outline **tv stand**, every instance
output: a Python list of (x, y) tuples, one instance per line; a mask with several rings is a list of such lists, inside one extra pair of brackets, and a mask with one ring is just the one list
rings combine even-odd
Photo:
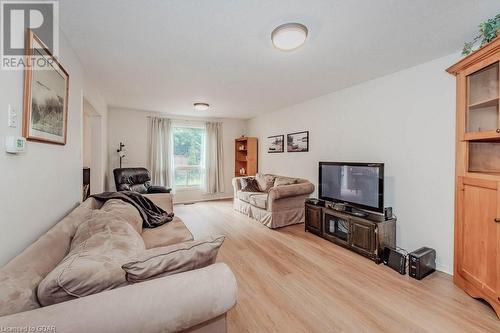
[[(376, 214), (360, 211), (351, 207), (345, 207), (343, 210), (333, 209), (334, 204), (329, 203), (323, 204), (321, 201), (317, 204), (305, 202), (305, 230), (315, 234), (338, 245), (342, 246), (368, 258), (380, 264), (384, 246), (395, 248), (396, 244), (396, 218), (382, 219)], [(364, 216), (357, 216), (360, 214)]]

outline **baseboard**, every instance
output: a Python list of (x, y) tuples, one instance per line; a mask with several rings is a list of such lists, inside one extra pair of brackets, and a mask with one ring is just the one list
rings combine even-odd
[[(174, 205), (183, 204), (187, 204), (200, 202), (217, 201), (233, 199), (233, 196), (228, 196), (226, 197), (208, 198), (204, 199), (190, 200), (185, 201), (181, 201), (177, 202), (174, 200)], [(175, 199), (175, 196), (174, 197)]]

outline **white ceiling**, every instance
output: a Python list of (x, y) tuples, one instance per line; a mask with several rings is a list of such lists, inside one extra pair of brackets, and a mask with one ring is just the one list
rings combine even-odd
[[(246, 118), (301, 102), (321, 95), (458, 51), (464, 43), (474, 36), (480, 22), (500, 12), (500, 1), (492, 0), (245, 0), (60, 0), (60, 20), (62, 28), (80, 57), (88, 73), (111, 106), (166, 112), (170, 114)], [(273, 48), (270, 39), (271, 30), (280, 24), (293, 21), (303, 23), (309, 28), (309, 36), (304, 46), (294, 52), (283, 52)], [(193, 111), (192, 104), (199, 101), (211, 103), (211, 110), (202, 112)]]

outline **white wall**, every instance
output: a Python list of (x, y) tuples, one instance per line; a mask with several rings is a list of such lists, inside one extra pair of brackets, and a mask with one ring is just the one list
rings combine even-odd
[[(317, 185), (319, 161), (339, 161), (384, 162), (386, 174), (386, 206), (392, 206), (397, 217), (397, 244), (410, 251), (425, 245), (437, 249), (437, 265), (440, 270), (451, 273), (453, 264), (454, 156), (455, 100), (455, 82), (453, 77), (445, 72), (445, 68), (456, 61), (459, 55), (451, 55), (387, 76), (370, 81), (249, 120), (248, 125), (248, 135), (259, 137), (259, 171), (306, 178)], [(303, 130), (310, 130), (310, 153), (296, 153), (268, 154), (263, 144), (268, 136), (291, 133)]]
[(119, 159), (116, 151), (121, 141), (126, 145), (127, 156), (123, 161), (123, 167), (148, 167), (148, 116), (160, 116), (191, 121), (223, 121), (224, 156), (225, 178), (225, 193), (214, 195), (208, 195), (199, 190), (177, 191), (174, 196), (175, 203), (233, 197), (231, 182), (234, 172), (234, 139), (245, 133), (245, 121), (234, 119), (213, 119), (203, 118), (181, 117), (139, 110), (110, 108), (109, 115), (109, 126), (108, 124), (109, 144), (108, 148), (109, 154), (109, 172), (108, 177), (110, 180), (108, 190), (115, 190), (114, 182), (112, 179), (112, 170), (119, 167)]
[[(94, 101), (97, 111), (105, 115), (107, 111), (106, 104), (98, 93), (89, 88), (89, 82), (85, 77), (85, 72), (77, 56), (72, 49), (62, 30), (60, 36), (60, 62), (70, 75), (69, 92), (68, 140), (65, 146), (28, 142), (26, 153), (21, 155), (9, 155), (4, 151), (5, 137), (9, 135), (22, 136), (23, 80), (23, 71), (0, 71), (0, 183), (2, 187), (0, 194), (0, 262), (0, 267), (21, 251), (46, 231), (80, 202), (82, 193), (82, 103), (84, 94)], [(7, 112), (9, 103), (17, 110), (19, 123), (17, 128), (7, 128)]]

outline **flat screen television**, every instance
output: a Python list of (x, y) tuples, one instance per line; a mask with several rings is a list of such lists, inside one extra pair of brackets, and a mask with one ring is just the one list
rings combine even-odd
[(380, 212), (384, 211), (384, 163), (357, 163), (335, 162), (319, 162), (319, 198), (322, 200), (346, 204), (355, 207), (372, 211)]

